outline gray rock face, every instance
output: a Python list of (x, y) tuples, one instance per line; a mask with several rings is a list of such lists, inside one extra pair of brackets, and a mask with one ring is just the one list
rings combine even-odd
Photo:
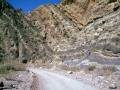
[[(76, 1), (70, 0), (64, 0), (61, 4), (57, 5), (46, 5), (41, 7), (34, 10), (26, 16), (24, 16), (20, 10), (15, 10), (12, 6), (6, 7), (7, 4), (5, 3), (4, 7), (2, 7), (0, 15), (0, 43), (0, 55), (1, 59), (14, 59), (18, 58), (21, 60), (28, 60), (32, 59), (33, 60), (37, 59), (52, 60), (60, 60), (65, 61), (70, 60), (74, 60), (76, 59), (81, 60), (89, 57), (92, 53), (97, 52), (101, 54), (103, 54), (103, 56), (118, 57), (119, 59), (120, 53), (120, 25), (119, 27), (120, 21), (120, 12), (119, 5), (120, 7), (119, 1), (115, 0), (114, 1), (104, 0), (74, 0)], [(4, 9), (8, 7), (8, 11)], [(53, 58), (56, 57), (58, 58)]]
[(76, 1), (70, 0), (64, 0), (61, 4), (56, 6), (54, 5), (49, 5), (43, 6), (34, 10), (30, 13), (27, 15), (27, 19), (32, 22), (32, 24), (41, 30), (41, 34), (48, 45), (54, 53), (55, 56), (59, 57), (62, 61), (79, 59), (80, 60), (83, 58), (88, 58), (88, 56), (90, 56), (92, 52), (97, 52), (103, 54), (103, 56), (118, 57), (120, 56), (120, 29), (119, 25), (120, 23), (120, 12), (119, 5), (120, 7), (119, 1), (115, 0), (116, 1), (98, 0), (74, 0)]

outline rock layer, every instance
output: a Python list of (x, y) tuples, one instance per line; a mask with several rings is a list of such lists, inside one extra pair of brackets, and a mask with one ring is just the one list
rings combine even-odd
[[(97, 52), (106, 56), (114, 57), (119, 58), (120, 56), (120, 28), (119, 26), (120, 22), (120, 17), (119, 0), (64, 0), (58, 5), (45, 5), (37, 8), (27, 15), (25, 17), (21, 10), (16, 10), (10, 5), (6, 2), (0, 2), (1, 5), (0, 10), (0, 37), (1, 41), (0, 46), (0, 57), (3, 59), (19, 59), (24, 61), (29, 60), (34, 60), (38, 59), (45, 60), (62, 60), (62, 61), (79, 59), (79, 60), (87, 58), (91, 55), (94, 55), (94, 52)], [(5, 0), (0, 0), (3, 1)]]
[(119, 24), (120, 16), (119, 1), (115, 0), (63, 0), (62, 4), (56, 5), (46, 5), (38, 8), (34, 10), (30, 13), (27, 16), (28, 21), (31, 21), (33, 25), (38, 27), (37, 28), (41, 31), (41, 35), (45, 38), (44, 39), (47, 44), (55, 54), (54, 55), (57, 59), (68, 60), (80, 59), (82, 57), (88, 57), (91, 53), (96, 52), (98, 52), (108, 56), (115, 57), (119, 57), (120, 55), (120, 29)]

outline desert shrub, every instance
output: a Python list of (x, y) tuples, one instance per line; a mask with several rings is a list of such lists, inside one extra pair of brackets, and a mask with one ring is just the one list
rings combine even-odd
[(92, 72), (96, 71), (97, 68), (96, 65), (85, 65), (87, 66), (83, 67), (83, 71), (87, 74), (94, 73)]
[(96, 66), (94, 65), (92, 65), (88, 67), (88, 71), (94, 71), (96, 68)]
[(115, 66), (103, 66), (102, 68), (98, 69), (98, 74), (102, 76), (105, 76), (103, 75), (108, 76), (110, 75), (118, 70)]
[(24, 64), (18, 64), (14, 66), (14, 71), (25, 71), (26, 69), (26, 65)]
[(7, 61), (9, 60), (5, 60), (1, 62), (0, 63), (0, 74), (7, 74), (11, 72), (18, 71), (22, 71), (26, 70), (26, 65), (21, 63), (20, 62), (16, 60), (17, 61), (13, 60), (11, 60)]
[(78, 67), (71, 67), (64, 65), (63, 65), (59, 67), (63, 70), (70, 71), (75, 71), (75, 72), (80, 70), (80, 68)]
[(105, 72), (106, 71), (116, 72), (117, 70), (118, 69), (114, 66), (105, 66), (102, 68)]
[(0, 68), (0, 74), (7, 74), (10, 70), (14, 70), (14, 67), (10, 65), (1, 65)]

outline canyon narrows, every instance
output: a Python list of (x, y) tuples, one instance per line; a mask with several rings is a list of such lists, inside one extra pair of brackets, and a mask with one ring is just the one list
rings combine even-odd
[[(62, 76), (65, 75), (70, 78), (72, 85), (72, 80), (76, 82), (81, 81), (90, 85), (101, 89), (102, 90), (112, 90), (110, 89), (120, 90), (120, 30), (120, 0), (63, 0), (60, 4), (54, 5), (49, 4), (41, 6), (35, 9), (29, 13), (25, 15), (21, 9), (16, 9), (12, 6), (5, 0), (0, 0), (0, 74), (7, 71), (17, 71), (17, 74), (15, 76), (18, 84), (18, 80), (23, 81), (17, 85), (19, 90), (31, 90), (34, 86), (34, 82), (36, 83), (35, 87), (39, 86), (40, 78), (37, 72), (42, 72), (39, 74), (49, 74), (52, 76), (48, 77), (47, 76), (44, 78), (49, 78), (54, 84), (57, 78), (53, 80), (56, 76), (50, 74), (54, 73), (58, 73), (62, 72), (62, 74), (58, 79)], [(67, 90), (66, 87), (61, 87), (61, 82), (67, 84), (68, 79), (64, 82), (63, 77), (58, 84), (59, 87), (63, 88), (63, 90)], [(48, 72), (45, 71), (47, 70), (42, 68), (47, 68)], [(78, 82), (76, 86), (72, 90), (78, 86)], [(26, 86), (24, 85), (29, 82)], [(29, 84), (33, 83), (33, 85)], [(25, 63), (27, 64), (20, 64)], [(41, 68), (42, 70), (38, 69)], [(34, 81), (37, 80), (37, 82)]]

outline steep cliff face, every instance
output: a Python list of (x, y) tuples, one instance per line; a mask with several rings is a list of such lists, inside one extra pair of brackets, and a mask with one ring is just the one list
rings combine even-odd
[(32, 12), (25, 16), (24, 15), (20, 10), (16, 10), (4, 0), (1, 0), (0, 5), (0, 55), (1, 59), (13, 59), (28, 60), (32, 59), (32, 60), (36, 59), (49, 60), (55, 60), (55, 59), (64, 61), (69, 60), (73, 60), (77, 59), (86, 58), (90, 56), (90, 55), (94, 55), (94, 52), (98, 52), (104, 54), (102, 55), (109, 56), (119, 58), (120, 54), (120, 28), (119, 26), (120, 22), (120, 17), (119, 0), (64, 0), (58, 5), (48, 5), (42, 6), (32, 11)]
[(46, 56), (46, 52), (45, 54), (46, 48), (42, 47), (46, 45), (43, 45), (44, 42), (43, 41), (44, 38), (40, 35), (40, 33), (36, 27), (32, 26), (30, 22), (29, 23), (20, 9), (18, 10), (14, 9), (9, 3), (4, 0), (0, 0), (0, 60), (7, 60), (5, 59), (12, 60), (17, 59), (25, 61), (28, 60), (36, 59), (41, 58), (45, 56)]
[[(0, 0), (0, 60), (11, 60), (18, 59), (24, 62), (31, 60), (35, 61), (34, 66), (38, 66), (48, 68), (52, 66), (51, 70), (61, 70), (59, 69), (70, 70), (67, 74), (72, 74), (76, 79), (84, 81), (88, 81), (87, 83), (91, 82), (93, 86), (97, 86), (101, 89), (106, 90), (111, 89), (120, 90), (119, 84), (120, 82), (120, 0), (64, 0), (58, 5), (45, 5), (37, 8), (27, 15), (24, 15), (21, 10), (16, 10), (9, 4), (4, 0)], [(46, 64), (42, 64), (39, 62), (41, 60)], [(45, 62), (48, 61), (48, 63)]]
[(112, 12), (117, 9), (118, 9), (119, 5), (119, 1), (118, 3), (117, 0), (64, 0), (62, 4), (60, 5), (60, 9), (64, 11), (67, 15), (69, 17), (73, 19), (77, 22), (83, 25), (85, 25), (94, 20), (95, 19), (96, 19)]
[(57, 56), (56, 57), (63, 60), (67, 60), (78, 59), (84, 56), (85, 57), (89, 55), (94, 52), (101, 52), (102, 54), (111, 56), (118, 57), (120, 56), (120, 26), (119, 28), (120, 20), (120, 16), (119, 1), (115, 0), (63, 0), (63, 2), (59, 5), (48, 5), (40, 7), (32, 11), (31, 13), (27, 15), (27, 19), (32, 22), (32, 24), (42, 31), (41, 32), (41, 33), (45, 40), (48, 46), (54, 51)]

